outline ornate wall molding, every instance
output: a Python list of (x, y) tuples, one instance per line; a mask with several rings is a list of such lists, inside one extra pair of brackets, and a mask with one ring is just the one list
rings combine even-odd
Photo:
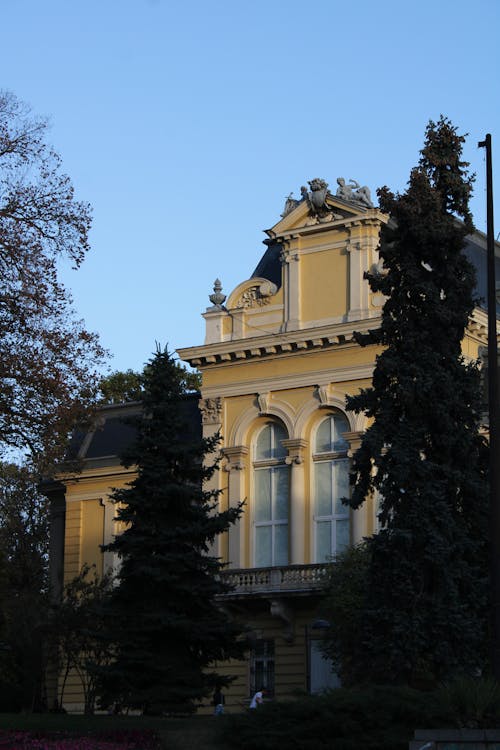
[(199, 407), (202, 417), (202, 424), (220, 424), (222, 421), (222, 397), (208, 397), (210, 398), (201, 399), (199, 403)]
[(236, 301), (233, 307), (246, 309), (270, 304), (270, 298), (276, 294), (277, 288), (275, 284), (267, 280), (263, 282), (250, 287), (243, 291)]
[(310, 420), (315, 414), (322, 418), (326, 415), (325, 414), (323, 407), (328, 407), (332, 409), (337, 409), (345, 415), (349, 422), (350, 428), (353, 430), (357, 429), (356, 424), (356, 415), (351, 412), (347, 412), (345, 405), (345, 394), (329, 395), (328, 402), (324, 404), (318, 403), (318, 399), (317, 395), (307, 401), (303, 404), (298, 412), (295, 423), (295, 434), (301, 436), (305, 434)]
[(223, 470), (227, 472), (236, 471), (243, 471), (246, 467), (246, 461), (249, 451), (248, 447), (244, 445), (238, 445), (240, 446), (224, 447), (221, 451), (227, 462), (223, 466)]
[(269, 410), (269, 404), (271, 395), (269, 391), (264, 393), (257, 394), (257, 398), (260, 412), (263, 415), (268, 414)]
[[(257, 404), (251, 407), (241, 413), (236, 419), (227, 438), (227, 445), (243, 445), (248, 443), (248, 433), (253, 424), (259, 417), (263, 416), (259, 410)], [(273, 397), (268, 406), (268, 410), (265, 416), (275, 417), (281, 421), (284, 425), (288, 435), (293, 436), (293, 428), (294, 414), (293, 410), (287, 402), (277, 399), (273, 393)]]
[(331, 387), (329, 383), (328, 385), (316, 385), (316, 393), (321, 405), (326, 406), (330, 404), (330, 391)]

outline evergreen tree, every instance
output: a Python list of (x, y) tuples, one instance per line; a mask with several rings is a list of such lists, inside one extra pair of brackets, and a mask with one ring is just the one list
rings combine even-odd
[(418, 166), (412, 171), (406, 193), (393, 195), (386, 187), (378, 191), (381, 209), (392, 217), (381, 234), (381, 272), (367, 274), (371, 289), (387, 296), (380, 329), (356, 338), (361, 345), (377, 344), (385, 347), (377, 359), (371, 387), (348, 399), (348, 408), (373, 419), (353, 460), (351, 507), (358, 508), (370, 493), (379, 493), (381, 530), (370, 542), (371, 559), (358, 658), (359, 671), (372, 680), (393, 681), (435, 680), (461, 671), (473, 673), (484, 664), (488, 570), (487, 559), (487, 499), (485, 445), (479, 434), (479, 376), (476, 364), (465, 363), (460, 345), (474, 304), (475, 272), (463, 252), (466, 237), (473, 229), (468, 203), (473, 180), (461, 158), (464, 139), (446, 117), (435, 123), (430, 121)]
[(137, 466), (137, 476), (128, 487), (114, 492), (113, 499), (118, 505), (117, 517), (127, 528), (108, 548), (119, 555), (121, 563), (117, 586), (113, 589), (108, 611), (115, 648), (113, 663), (102, 671), (105, 691), (127, 705), (141, 706), (146, 710), (191, 710), (196, 702), (208, 694), (215, 684), (228, 684), (231, 680), (216, 673), (212, 665), (218, 661), (241, 657), (242, 645), (238, 640), (239, 630), (217, 603), (216, 596), (228, 590), (219, 576), (223, 564), (210, 551), (211, 542), (239, 518), (241, 510), (237, 508), (221, 512), (217, 511), (218, 491), (205, 491), (202, 484), (212, 476), (218, 463), (205, 459), (217, 446), (219, 438), (205, 439), (190, 425), (186, 415), (190, 397), (184, 395), (184, 374), (167, 352), (158, 350), (144, 370), (143, 415), (138, 421), (136, 442), (122, 461), (124, 466)]

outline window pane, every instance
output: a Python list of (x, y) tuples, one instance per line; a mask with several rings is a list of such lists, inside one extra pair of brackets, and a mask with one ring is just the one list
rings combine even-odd
[(274, 640), (262, 640), (256, 642), (255, 647), (250, 654), (250, 662), (251, 678), (250, 682), (251, 692), (252, 696), (257, 689), (265, 688), (271, 695), (274, 690)]
[(272, 565), (272, 538), (271, 534), (272, 526), (260, 526), (255, 528), (255, 563), (256, 567), (267, 567)]
[(268, 424), (259, 433), (257, 438), (255, 456), (256, 460), (265, 460), (271, 458), (271, 429), (272, 425)]
[(310, 643), (310, 689), (311, 693), (319, 693), (334, 688), (340, 687), (340, 681), (336, 673), (332, 672), (333, 666), (331, 660), (324, 657), (320, 647), (320, 643), (313, 639)]
[(316, 515), (323, 516), (327, 516), (331, 515), (332, 501), (332, 489), (331, 466), (331, 462), (317, 462), (314, 467), (315, 477)]
[(330, 422), (331, 420), (329, 416), (328, 418), (322, 421), (319, 426), (316, 434), (315, 449), (315, 453), (327, 452), (331, 451), (331, 427)]
[(274, 493), (273, 498), (274, 502), (273, 515), (274, 520), (284, 520), (288, 518), (289, 475), (289, 468), (285, 466), (273, 469), (273, 487)]
[(254, 472), (255, 484), (255, 521), (262, 521), (271, 520), (271, 487), (272, 469), (262, 468), (264, 469), (259, 469)]
[(346, 418), (341, 413), (336, 414), (332, 414), (321, 422), (316, 433), (315, 448), (315, 453), (330, 452), (339, 452), (348, 450), (348, 442), (342, 436), (342, 434), (349, 431), (349, 424)]
[(333, 451), (344, 451), (348, 449), (348, 442), (342, 437), (342, 433), (349, 432), (349, 425), (347, 421), (341, 414), (333, 416)]
[(350, 526), (349, 519), (345, 519), (336, 521), (336, 553), (340, 553), (348, 547), (350, 542)]
[(346, 514), (348, 511), (347, 507), (341, 503), (342, 498), (349, 497), (349, 459), (342, 459), (332, 462), (333, 468), (333, 489), (335, 500), (335, 506), (334, 513), (339, 514)]
[(273, 440), (272, 457), (277, 459), (286, 457), (287, 453), (287, 449), (282, 446), (282, 441), (286, 439), (287, 435), (286, 431), (281, 425), (277, 424), (272, 424), (273, 432)]
[(288, 524), (280, 524), (274, 526), (275, 534), (275, 552), (273, 564), (276, 565), (288, 565)]
[(328, 559), (332, 555), (331, 542), (331, 522), (328, 521), (324, 522), (318, 522), (316, 525), (316, 558), (317, 562), (322, 562)]

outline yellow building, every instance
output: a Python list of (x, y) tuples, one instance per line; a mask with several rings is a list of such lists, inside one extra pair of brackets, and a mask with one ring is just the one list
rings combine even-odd
[[(345, 412), (345, 397), (370, 384), (377, 348), (360, 348), (352, 333), (378, 327), (384, 298), (371, 292), (363, 274), (377, 265), (380, 226), (389, 219), (372, 205), (368, 189), (339, 178), (335, 196), (323, 180), (312, 180), (299, 201), (289, 198), (279, 222), (267, 231), (266, 250), (253, 275), (225, 297), (217, 279), (207, 312), (205, 344), (179, 350), (180, 357), (203, 373), (199, 412), (205, 437), (221, 431), (223, 460), (212, 481), (220, 491), (221, 510), (245, 500), (244, 512), (238, 524), (218, 540), (217, 554), (227, 563), (226, 574), (234, 588), (220, 604), (233, 610), (249, 628), (248, 660), (228, 665), (226, 670), (236, 678), (227, 694), (228, 711), (244, 706), (255, 689), (263, 686), (280, 699), (298, 691), (317, 691), (336, 682), (317, 648), (319, 595), (327, 561), (338, 552), (377, 529), (377, 498), (370, 498), (359, 511), (351, 511), (340, 502), (349, 492), (348, 473), (350, 458), (366, 425), (364, 416)], [(54, 527), (52, 573), (55, 590), (79, 572), (83, 563), (95, 563), (99, 572), (117, 564), (98, 547), (119, 533), (114, 520), (114, 507), (108, 498), (112, 488), (125, 485), (132, 474), (120, 467), (117, 455), (127, 437), (122, 422), (123, 412), (139, 406), (103, 408), (101, 425), (86, 437), (80, 449), (84, 470), (53, 488)], [(486, 344), (486, 314), (477, 308), (464, 343), (464, 355), (475, 359)], [(479, 234), (470, 239), (468, 251), (477, 266), (483, 263), (485, 252), (485, 237)], [(67, 690), (67, 708), (78, 709), (82, 703), (76, 682)]]

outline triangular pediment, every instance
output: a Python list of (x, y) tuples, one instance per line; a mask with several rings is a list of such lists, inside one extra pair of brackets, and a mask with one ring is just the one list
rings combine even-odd
[(358, 199), (346, 200), (325, 190), (323, 195), (319, 194), (321, 199), (316, 198), (317, 193), (307, 192), (299, 201), (290, 196), (286, 201), (284, 211), (279, 221), (266, 232), (270, 237), (276, 237), (282, 234), (298, 229), (320, 225), (339, 223), (351, 220), (356, 217), (362, 217), (377, 209)]

